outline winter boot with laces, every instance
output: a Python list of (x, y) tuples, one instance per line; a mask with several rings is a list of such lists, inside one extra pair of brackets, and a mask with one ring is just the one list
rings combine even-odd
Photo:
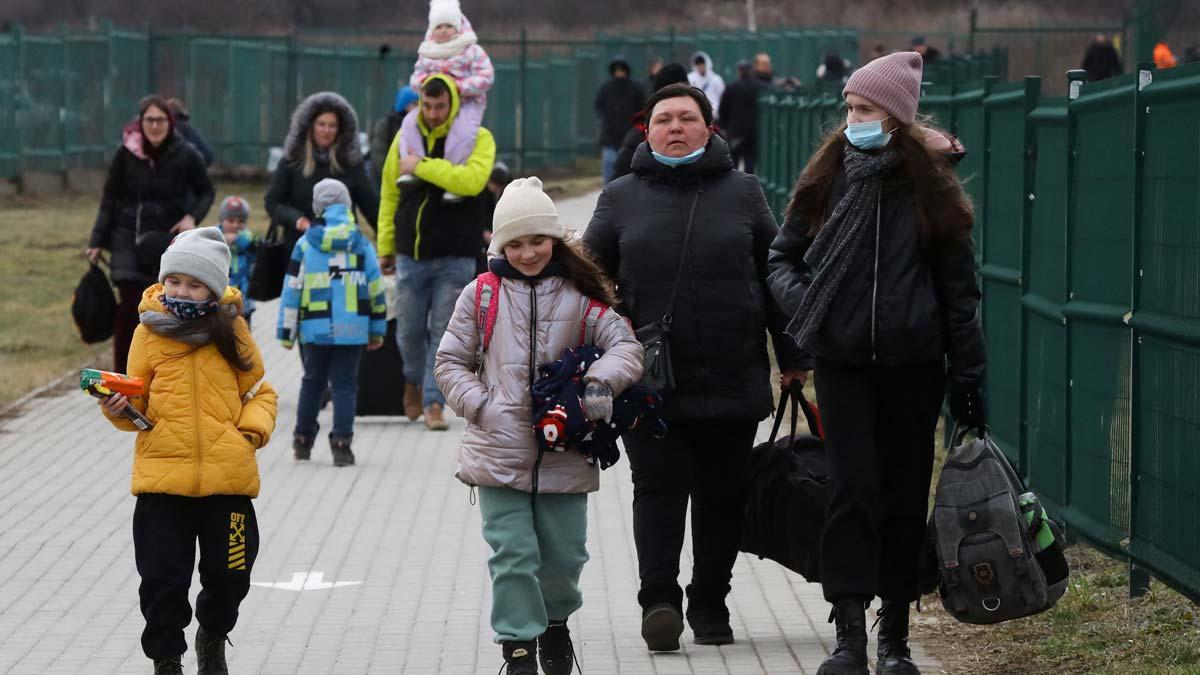
[(550, 621), (545, 633), (538, 638), (539, 660), (543, 675), (568, 675), (574, 671), (575, 657), (569, 629), (565, 621)]
[(306, 436), (299, 434), (294, 434), (293, 443), (294, 458), (299, 461), (307, 461), (311, 459), (311, 451), (315, 441), (315, 437), (311, 436)]
[(153, 659), (154, 665), (154, 675), (183, 675), (183, 671), (181, 661), (181, 657), (174, 657)]
[(353, 436), (345, 438), (338, 438), (330, 437), (330, 442), (334, 466), (338, 467), (351, 466), (355, 464), (355, 457), (351, 449)]
[(209, 633), (204, 627), (199, 626), (196, 636), (195, 646), (197, 657), (198, 675), (229, 675), (229, 672), (224, 650), (227, 636)]
[(879, 629), (876, 671), (878, 675), (920, 675), (920, 671), (911, 659), (911, 652), (908, 646), (909, 626), (909, 603), (884, 600), (878, 612)]
[(536, 655), (537, 647), (537, 641), (518, 641), (516, 642), (503, 642), (502, 646), (505, 665), (502, 669), (508, 675), (538, 675), (538, 667)]
[(836, 602), (830, 619), (836, 623), (836, 647), (833, 653), (824, 660), (817, 671), (818, 675), (868, 675), (867, 639), (865, 619), (865, 611), (867, 603), (862, 600), (844, 599)]

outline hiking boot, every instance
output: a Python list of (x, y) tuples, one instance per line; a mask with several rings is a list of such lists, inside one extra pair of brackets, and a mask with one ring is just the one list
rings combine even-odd
[(227, 636), (211, 634), (201, 625), (196, 633), (195, 648), (197, 656), (198, 675), (229, 675), (224, 649)]
[(306, 436), (299, 434), (294, 434), (293, 443), (294, 458), (299, 461), (307, 461), (311, 459), (311, 451), (315, 441), (315, 437), (311, 436)]
[(537, 649), (537, 641), (521, 641), (519, 642), (506, 642), (502, 643), (503, 654), (506, 667), (506, 675), (538, 675), (538, 666), (535, 654)]
[(679, 639), (683, 631), (683, 616), (678, 607), (669, 603), (661, 603), (650, 607), (644, 611), (643, 615), (641, 633), (649, 651), (676, 651), (680, 649)]
[(694, 635), (694, 643), (700, 645), (722, 645), (734, 643), (733, 633), (730, 626), (728, 609), (723, 606), (719, 607), (705, 607), (693, 608), (689, 602), (689, 607), (686, 617)]
[(354, 466), (355, 462), (355, 457), (351, 449), (351, 445), (353, 436), (345, 438), (338, 438), (330, 437), (330, 443), (334, 467)]
[(543, 675), (569, 675), (574, 669), (575, 656), (568, 626), (565, 621), (550, 621), (546, 630), (538, 639), (539, 661)]
[(412, 421), (416, 421), (421, 417), (423, 405), (421, 388), (416, 385), (406, 383), (404, 387), (403, 402), (405, 415)]
[(830, 619), (836, 623), (836, 647), (833, 653), (824, 660), (817, 671), (818, 675), (868, 675), (867, 640), (865, 620), (866, 603), (861, 600), (848, 599), (836, 601)]
[(448, 425), (443, 416), (443, 409), (441, 405), (435, 403), (428, 406), (424, 409), (425, 423), (427, 430), (434, 431), (444, 431), (448, 429)]
[(920, 675), (920, 671), (911, 659), (911, 652), (908, 646), (909, 626), (909, 603), (884, 600), (878, 612), (878, 643), (876, 671), (877, 675)]
[(175, 657), (161, 658), (153, 660), (154, 664), (154, 675), (183, 675), (183, 671), (181, 661), (181, 657)]

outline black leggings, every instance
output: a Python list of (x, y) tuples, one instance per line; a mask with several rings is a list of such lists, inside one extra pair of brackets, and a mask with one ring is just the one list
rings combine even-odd
[(824, 596), (828, 600), (878, 597), (907, 603), (918, 598), (918, 564), (924, 536), (935, 440), (934, 436), (945, 388), (945, 369), (940, 363), (894, 367), (858, 367), (818, 359), (815, 372), (815, 386), (824, 429), (832, 489), (821, 549), (821, 571)]

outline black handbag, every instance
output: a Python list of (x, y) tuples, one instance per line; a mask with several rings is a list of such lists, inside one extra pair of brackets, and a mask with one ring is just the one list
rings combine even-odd
[[(81, 279), (74, 292), (71, 310), (72, 317), (84, 342), (90, 344), (102, 342), (113, 336), (115, 326), (117, 303), (109, 278), (96, 262), (91, 263), (89, 269)], [(101, 256), (97, 263), (109, 264)]]
[[(135, 216), (135, 238), (134, 247), (135, 259), (140, 270), (144, 271), (152, 277), (157, 278), (162, 256), (167, 250), (175, 235), (168, 230), (154, 229), (144, 231), (142, 226), (145, 207), (139, 195), (139, 201)], [(157, 216), (162, 209), (151, 208)]]
[(257, 257), (251, 275), (248, 294), (251, 299), (258, 301), (269, 301), (280, 297), (291, 254), (287, 247), (282, 225), (272, 222), (265, 239), (257, 243)]
[(673, 312), (687, 257), (690, 238), (699, 197), (702, 190), (698, 187), (692, 202), (686, 225), (678, 269), (669, 301), (661, 319), (639, 328), (634, 333), (644, 350), (644, 362), (643, 375), (639, 383), (656, 391), (663, 397), (674, 391), (676, 385), (671, 358), (669, 337), (673, 320)]

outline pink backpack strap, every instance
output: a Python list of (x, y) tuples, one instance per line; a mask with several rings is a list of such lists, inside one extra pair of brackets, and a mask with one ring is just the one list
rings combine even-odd
[(493, 335), (498, 314), (501, 280), (499, 276), (491, 272), (487, 272), (478, 276), (476, 280), (476, 307), (479, 342), (477, 349), (477, 364), (482, 364), (482, 357), (489, 345)]
[(600, 320), (609, 309), (608, 305), (597, 300), (589, 298), (589, 302), (583, 316), (581, 323), (581, 332), (580, 345), (594, 345), (597, 332)]

